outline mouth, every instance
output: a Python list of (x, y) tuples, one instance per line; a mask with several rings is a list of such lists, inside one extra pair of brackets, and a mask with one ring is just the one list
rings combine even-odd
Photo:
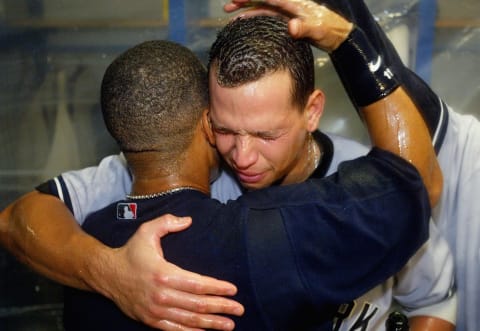
[(236, 174), (240, 182), (248, 184), (254, 184), (259, 182), (260, 181), (264, 178), (264, 174), (262, 173), (251, 173), (239, 171), (236, 171)]

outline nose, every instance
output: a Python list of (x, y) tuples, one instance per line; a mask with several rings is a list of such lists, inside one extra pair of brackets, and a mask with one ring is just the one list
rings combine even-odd
[(257, 161), (258, 157), (258, 153), (255, 149), (254, 139), (248, 135), (237, 134), (235, 138), (235, 142), (234, 149), (232, 154), (232, 158), (235, 165), (237, 169), (241, 170), (242, 169), (246, 169), (253, 165)]

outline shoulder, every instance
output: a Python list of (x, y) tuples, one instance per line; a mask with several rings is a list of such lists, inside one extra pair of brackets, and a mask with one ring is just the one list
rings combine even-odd
[(361, 143), (345, 137), (327, 132), (326, 134), (331, 140), (333, 144), (333, 156), (331, 164), (327, 174), (331, 174), (337, 170), (339, 164), (344, 161), (354, 159), (366, 155), (369, 151), (369, 147)]

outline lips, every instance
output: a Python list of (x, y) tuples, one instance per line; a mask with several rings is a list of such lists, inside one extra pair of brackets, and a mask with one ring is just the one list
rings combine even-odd
[(238, 171), (236, 171), (237, 176), (240, 181), (244, 183), (252, 184), (256, 183), (260, 181), (264, 178), (264, 174), (262, 173), (250, 173)]

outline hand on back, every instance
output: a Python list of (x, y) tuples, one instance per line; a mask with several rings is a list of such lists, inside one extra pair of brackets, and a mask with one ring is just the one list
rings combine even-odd
[(161, 238), (169, 233), (183, 230), (191, 224), (191, 218), (181, 218), (170, 215), (165, 215), (143, 224), (125, 246), (115, 249), (107, 272), (114, 273), (104, 278), (108, 281), (103, 292), (114, 301), (125, 314), (150, 326), (164, 330), (195, 330), (207, 328), (222, 330), (231, 330), (234, 326), (233, 321), (225, 317), (212, 314), (225, 314), (242, 315), (243, 307), (235, 301), (218, 296), (227, 296), (236, 294), (236, 288), (233, 284), (186, 271), (164, 260), (160, 242)]

